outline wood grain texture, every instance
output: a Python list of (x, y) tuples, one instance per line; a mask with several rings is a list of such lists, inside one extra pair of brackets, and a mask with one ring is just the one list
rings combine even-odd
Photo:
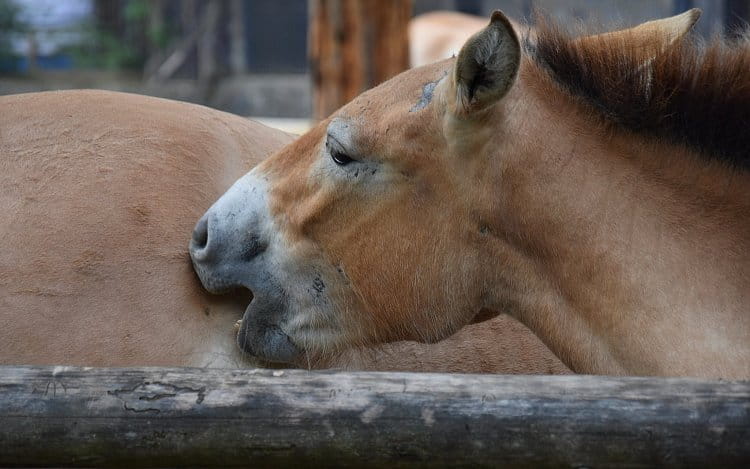
[(408, 24), (411, 17), (412, 0), (390, 0), (386, 2), (379, 0), (311, 0), (309, 4), (310, 12), (310, 24), (308, 40), (310, 67), (313, 84), (313, 113), (315, 119), (323, 119), (364, 91), (375, 86), (407, 69), (409, 65)]
[(722, 382), (687, 379), (620, 378), (581, 376), (522, 376), (299, 371), (142, 368), (4, 367), (0, 369), (0, 466), (29, 466), (150, 467), (159, 466), (266, 467), (291, 464), (362, 467), (441, 466), (617, 467), (678, 466), (747, 467), (750, 458), (750, 382)]

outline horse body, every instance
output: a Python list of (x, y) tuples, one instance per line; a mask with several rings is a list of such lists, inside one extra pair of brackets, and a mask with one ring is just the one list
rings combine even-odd
[[(293, 136), (238, 117), (194, 105), (140, 96), (98, 91), (72, 91), (0, 97), (0, 149), (3, 252), (0, 257), (0, 362), (7, 364), (61, 364), (91, 366), (120, 366), (147, 365), (237, 367), (261, 364), (240, 351), (233, 326), (250, 297), (248, 292), (219, 297), (205, 293), (192, 270), (187, 251), (187, 239), (195, 220), (235, 179), (271, 153), (292, 141)], [(525, 328), (508, 317), (471, 326), (453, 339), (432, 345), (400, 343), (369, 350), (344, 351), (324, 362), (302, 360), (293, 365), (383, 370), (547, 373), (565, 371), (565, 367)], [(505, 357), (491, 354), (498, 342), (510, 352)]]
[(411, 18), (408, 29), (410, 52), (410, 67), (417, 67), (436, 62), (456, 55), (468, 38), (486, 26), (486, 18), (452, 11), (434, 11)]
[[(750, 50), (701, 56), (683, 41), (699, 14), (691, 12), (628, 30), (572, 40), (541, 27), (525, 56), (511, 23), (497, 11), (488, 27), (468, 40), (457, 58), (406, 72), (358, 98), (236, 182), (199, 221), (191, 247), (192, 262), (205, 287), (213, 291), (242, 285), (255, 294), (244, 315), (241, 344), (251, 354), (285, 362), (305, 353), (332, 353), (345, 346), (407, 339), (431, 342), (447, 337), (478, 316), (507, 312), (529, 327), (574, 371), (590, 373), (750, 377), (750, 192), (750, 176), (740, 134), (715, 139), (725, 128), (700, 126), (708, 117), (748, 119), (743, 84), (717, 79), (744, 69)], [(710, 70), (703, 80), (681, 80), (685, 73), (700, 74)]]
[[(418, 67), (456, 56), (467, 40), (485, 27), (487, 23), (486, 18), (479, 16), (453, 11), (433, 11), (421, 14), (409, 20), (408, 31), (410, 54), (410, 67)], [(525, 24), (509, 20), (515, 30), (527, 36), (532, 37), (534, 33), (532, 28)]]
[(231, 331), (233, 303), (237, 298), (204, 295), (194, 279), (184, 249), (188, 220), (199, 213), (204, 202), (220, 193), (238, 173), (291, 139), (284, 134), (200, 107), (116, 93), (84, 91), (9, 96), (1, 99), (3, 218), (1, 223), (5, 248), (0, 264), (2, 363), (101, 365), (222, 365), (242, 363), (241, 354), (233, 352)]

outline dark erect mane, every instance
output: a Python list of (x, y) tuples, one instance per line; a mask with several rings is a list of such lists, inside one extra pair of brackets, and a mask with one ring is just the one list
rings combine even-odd
[(599, 111), (607, 123), (678, 144), (684, 144), (696, 149), (706, 158), (717, 159), (736, 167), (750, 170), (750, 41), (746, 38), (732, 42), (716, 39), (705, 45), (690, 38), (679, 41), (655, 56), (623, 47), (625, 43), (607, 44), (603, 41), (574, 41), (570, 35), (548, 21), (539, 21), (536, 43), (529, 47), (536, 64), (548, 73), (558, 85), (575, 98)]

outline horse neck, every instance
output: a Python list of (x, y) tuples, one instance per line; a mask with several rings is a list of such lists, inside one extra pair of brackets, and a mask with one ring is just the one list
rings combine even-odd
[(590, 118), (574, 110), (562, 111), (559, 102), (525, 98), (523, 118), (511, 120), (512, 134), (526, 140), (520, 143), (505, 135), (492, 145), (496, 167), (487, 183), (499, 196), (492, 206), (496, 242), (488, 254), (503, 257), (502, 268), (488, 272), (496, 310), (510, 312), (537, 333), (565, 363), (577, 372), (619, 374), (750, 375), (750, 318), (744, 309), (750, 302), (750, 256), (746, 248), (750, 239), (748, 186), (749, 175), (709, 164), (670, 145), (645, 143), (640, 137), (595, 130)]

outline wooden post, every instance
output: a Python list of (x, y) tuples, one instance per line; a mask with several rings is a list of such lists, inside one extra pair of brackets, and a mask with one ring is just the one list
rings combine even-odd
[(408, 68), (408, 22), (411, 16), (411, 0), (390, 0), (386, 2), (379, 0), (310, 0), (309, 58), (313, 84), (313, 111), (315, 119), (323, 119), (365, 90), (382, 82)]
[(236, 370), (169, 368), (0, 367), (0, 466), (49, 467), (297, 467), (511, 466), (516, 467), (748, 467), (750, 456), (750, 383), (685, 379), (627, 378), (583, 376), (525, 376), (352, 372), (310, 372), (298, 370)]

